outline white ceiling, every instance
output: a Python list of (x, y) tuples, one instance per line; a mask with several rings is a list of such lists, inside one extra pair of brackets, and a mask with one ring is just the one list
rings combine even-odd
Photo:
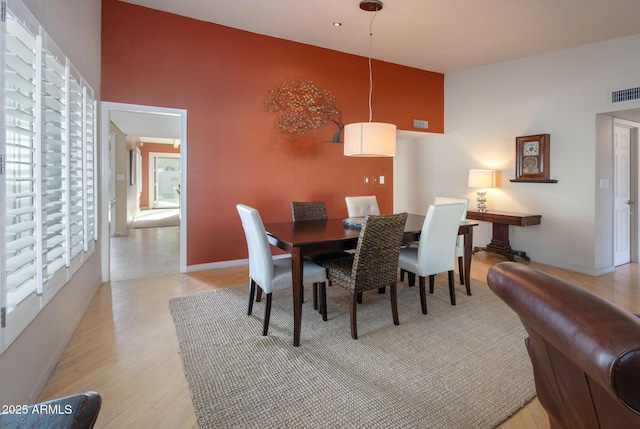
[[(149, 113), (113, 110), (110, 113), (110, 119), (123, 133), (129, 136), (140, 137), (142, 141), (173, 144), (173, 139), (181, 139), (181, 120), (180, 116), (160, 113)], [(160, 138), (172, 140), (163, 142), (155, 139)]]
[[(636, 34), (640, 34), (640, 0), (383, 0), (384, 8), (376, 15), (372, 25), (372, 44), (370, 49), (369, 30), (372, 13), (361, 10), (357, 0), (120, 0), (125, 2), (248, 31), (363, 56), (430, 71), (447, 73)], [(179, 138), (160, 133), (166, 118), (156, 121), (152, 128), (145, 127), (145, 116), (137, 116), (134, 122), (115, 122), (128, 135), (146, 135), (154, 129), (157, 137)], [(332, 26), (337, 21), (343, 23), (341, 27)]]

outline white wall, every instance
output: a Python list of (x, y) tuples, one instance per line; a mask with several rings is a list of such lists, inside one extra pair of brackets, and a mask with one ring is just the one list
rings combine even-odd
[[(32, 322), (0, 356), (0, 405), (30, 404), (37, 401), (41, 391), (49, 377), (97, 290), (101, 282), (100, 275), (100, 252), (97, 244), (96, 251), (76, 273), (73, 277), (44, 308)], [(100, 72), (100, 32), (101, 4), (100, 0), (25, 0), (25, 3), (62, 50), (71, 60), (79, 71), (93, 87), (99, 102)]]
[(101, 0), (22, 0), (43, 27), (92, 87), (95, 92), (95, 99), (100, 100), (100, 85), (101, 51), (100, 47), (101, 35)]
[[(597, 132), (596, 114), (640, 107), (639, 101), (611, 105), (608, 100), (609, 90), (640, 86), (640, 35), (614, 40), (449, 74), (445, 75), (445, 135), (424, 135), (422, 141), (399, 139), (398, 156), (394, 162), (395, 200), (406, 209), (409, 200), (419, 199), (411, 203), (420, 208), (426, 208), (435, 195), (468, 196), (474, 206), (475, 191), (467, 187), (468, 170), (472, 168), (488, 168), (497, 170), (498, 187), (488, 192), (488, 209), (543, 215), (541, 226), (511, 227), (511, 244), (514, 249), (526, 251), (532, 260), (594, 275), (612, 270), (611, 234), (612, 230), (611, 189), (598, 189), (599, 179), (612, 181), (611, 140), (596, 138), (607, 133), (605, 120), (597, 121), (606, 128)], [(551, 177), (558, 180), (558, 184), (510, 183), (515, 174), (515, 137), (543, 133), (551, 134)], [(475, 230), (475, 245), (485, 245), (491, 238), (490, 224), (483, 224)], [(420, 179), (413, 182), (401, 176), (410, 174)]]

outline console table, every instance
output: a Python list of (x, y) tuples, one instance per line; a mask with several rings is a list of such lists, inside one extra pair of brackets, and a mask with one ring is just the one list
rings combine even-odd
[(509, 225), (523, 226), (536, 225), (541, 224), (541, 215), (537, 215), (495, 211), (478, 212), (469, 210), (467, 213), (467, 219), (489, 222), (493, 223), (493, 234), (491, 242), (485, 247), (474, 247), (473, 253), (480, 251), (486, 251), (500, 254), (506, 257), (511, 261), (515, 260), (514, 256), (519, 256), (528, 261), (530, 260), (524, 251), (513, 250), (510, 245), (509, 240)]

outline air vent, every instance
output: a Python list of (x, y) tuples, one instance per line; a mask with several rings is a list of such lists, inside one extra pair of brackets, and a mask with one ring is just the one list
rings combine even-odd
[(428, 121), (426, 120), (413, 119), (413, 128), (422, 129), (428, 129)]
[(629, 101), (636, 100), (640, 99), (640, 87), (636, 87), (634, 88), (624, 89), (613, 91), (611, 93), (611, 103), (616, 103)]

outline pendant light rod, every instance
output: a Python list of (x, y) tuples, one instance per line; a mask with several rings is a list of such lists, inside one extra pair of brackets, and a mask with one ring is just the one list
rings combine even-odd
[(360, 9), (369, 12), (373, 12), (370, 17), (369, 52), (368, 60), (369, 74), (369, 92), (368, 96), (369, 122), (363, 122), (347, 124), (344, 128), (344, 155), (356, 157), (371, 157), (394, 156), (396, 151), (396, 135), (397, 127), (393, 124), (372, 122), (372, 90), (373, 86), (372, 67), (372, 31), (373, 21), (377, 13), (383, 6), (382, 1), (378, 0), (364, 0), (360, 2)]
[[(372, 29), (373, 21), (377, 13), (376, 9), (372, 15), (371, 13), (370, 24), (369, 51), (368, 65), (369, 71), (369, 93), (368, 97), (369, 115), (369, 122), (372, 122), (372, 91), (373, 87), (372, 66), (372, 35), (373, 37)], [(380, 9), (383, 7), (381, 5)], [(362, 8), (362, 2), (361, 5)]]

